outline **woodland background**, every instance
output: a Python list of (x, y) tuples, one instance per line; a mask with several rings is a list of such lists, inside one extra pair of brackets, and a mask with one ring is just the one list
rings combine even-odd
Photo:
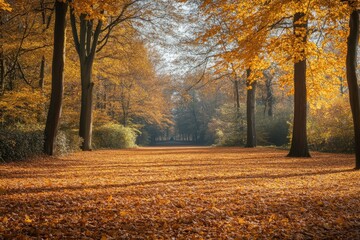
[[(294, 65), (306, 63), (305, 76), (306, 81), (305, 98), (305, 138), (311, 150), (338, 152), (354, 152), (354, 128), (349, 101), (349, 90), (346, 74), (346, 57), (348, 53), (349, 19), (358, 7), (356, 1), (286, 1), (282, 5), (275, 1), (243, 1), (237, 4), (230, 1), (148, 1), (144, 0), (104, 1), (46, 1), (1, 1), (0, 45), (0, 161), (14, 160), (43, 153), (44, 132), (51, 95), (53, 53), (57, 37), (54, 42), (55, 10), (58, 4), (70, 9), (66, 15), (67, 20), (62, 109), (59, 125), (53, 124), (58, 130), (54, 147), (55, 154), (94, 148), (121, 148), (150, 145), (165, 141), (184, 141), (202, 145), (248, 146), (267, 145), (289, 147), (293, 133), (294, 107)], [(77, 42), (74, 32), (80, 35), (83, 26), (89, 32), (83, 40), (85, 50), (89, 59), (94, 49), (93, 63), (90, 69), (89, 87), (93, 88), (91, 108), (93, 112), (88, 122), (90, 137), (85, 137), (88, 146), (84, 148), (84, 138), (81, 134), (82, 90), (82, 72), (86, 67), (79, 48), (81, 41)], [(253, 126), (251, 139), (256, 139), (249, 145), (249, 126)], [(98, 24), (101, 23), (98, 39), (95, 38)], [(95, 49), (90, 48), (95, 41)]]

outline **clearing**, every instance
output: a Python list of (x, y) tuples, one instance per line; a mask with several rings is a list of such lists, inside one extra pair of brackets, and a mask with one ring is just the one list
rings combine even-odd
[(360, 239), (360, 172), (352, 170), (354, 165), (354, 156), (342, 154), (312, 153), (313, 158), (309, 159), (286, 158), (287, 151), (265, 148), (248, 149), (240, 148), (176, 147), (166, 148), (157, 147), (126, 150), (107, 150), (75, 153), (65, 157), (36, 159), (20, 162), (0, 165), (0, 239), (172, 239), (267, 239), (271, 238), (286, 239)]

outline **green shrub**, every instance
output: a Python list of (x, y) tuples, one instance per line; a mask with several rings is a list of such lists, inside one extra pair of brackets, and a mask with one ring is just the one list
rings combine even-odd
[(259, 119), (258, 124), (257, 130), (258, 134), (258, 144), (261, 145), (268, 145), (283, 146), (287, 144), (288, 144), (289, 123), (288, 125), (289, 118), (286, 114), (278, 116), (272, 118), (268, 117), (267, 118)]
[(136, 143), (141, 146), (146, 146), (150, 145), (151, 139), (151, 137), (147, 130), (143, 130), (140, 132), (142, 133), (137, 136)]
[(78, 136), (78, 132), (74, 130), (71, 130), (67, 129), (65, 130), (60, 130), (57, 135), (55, 147), (55, 155), (62, 155), (73, 152), (79, 151), (83, 140)]
[(42, 154), (44, 139), (44, 134), (42, 130), (36, 129), (38, 130), (6, 129), (0, 129), (0, 161), (5, 162), (20, 160), (33, 156)]
[(238, 146), (246, 144), (246, 123), (244, 118), (245, 114), (243, 111), (239, 114), (243, 117), (237, 117), (238, 114), (235, 109), (233, 105), (229, 104), (225, 104), (218, 109), (217, 108), (216, 116), (212, 119), (208, 125), (208, 134), (214, 138), (213, 141), (215, 145), (224, 146)]
[(246, 129), (235, 126), (238, 124), (233, 124), (233, 125), (223, 131), (219, 129), (217, 130), (216, 135), (216, 141), (218, 145), (225, 146), (242, 146), (246, 144)]
[(114, 149), (127, 148), (135, 147), (136, 145), (135, 143), (137, 134), (135, 130), (131, 128), (125, 127), (119, 124), (107, 124), (100, 127), (94, 129), (93, 134), (93, 148), (110, 148)]

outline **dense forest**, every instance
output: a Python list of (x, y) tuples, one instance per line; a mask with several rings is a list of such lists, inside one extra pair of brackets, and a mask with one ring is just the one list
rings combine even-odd
[(359, 88), (356, 74), (359, 21), (357, 1), (330, 1), (326, 0), (246, 1), (149, 1), (145, 0), (103, 1), (82, 0), (62, 1), (2, 0), (0, 26), (0, 157), (2, 161), (14, 160), (42, 153), (53, 155), (74, 151), (104, 148), (124, 148), (173, 142), (203, 145), (242, 146), (251, 147), (272, 145), (290, 149), (289, 156), (310, 157), (309, 150), (340, 152), (356, 152), (356, 167), (360, 168), (360, 111)]

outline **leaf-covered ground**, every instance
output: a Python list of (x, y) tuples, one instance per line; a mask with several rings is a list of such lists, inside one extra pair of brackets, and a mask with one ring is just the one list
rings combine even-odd
[(0, 165), (0, 239), (259, 239), (360, 239), (360, 171), (353, 171), (354, 155), (314, 153), (312, 159), (294, 159), (284, 157), (287, 152), (268, 148), (247, 149), (235, 148), (182, 148), (149, 148), (115, 151), (109, 150), (78, 153), (65, 157), (30, 160), (23, 162)]

